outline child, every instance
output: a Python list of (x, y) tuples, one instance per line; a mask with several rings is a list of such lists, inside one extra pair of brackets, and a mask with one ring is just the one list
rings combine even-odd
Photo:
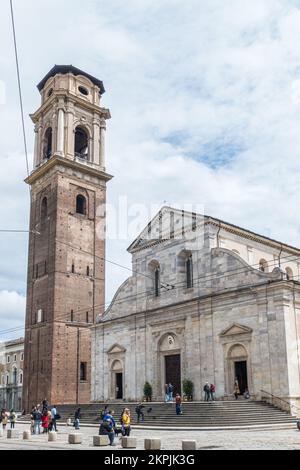
[(42, 419), (43, 434), (47, 434), (48, 433), (49, 425), (49, 418), (48, 411), (45, 410), (43, 414)]

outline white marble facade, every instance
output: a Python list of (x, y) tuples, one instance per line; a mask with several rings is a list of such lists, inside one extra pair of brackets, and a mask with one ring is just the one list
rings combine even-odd
[[(92, 401), (119, 399), (133, 401), (143, 399), (143, 388), (146, 380), (153, 386), (153, 399), (160, 400), (164, 398), (164, 386), (170, 374), (169, 363), (179, 376), (179, 382), (189, 378), (195, 385), (194, 399), (201, 399), (203, 386), (207, 382), (216, 384), (218, 398), (232, 397), (235, 377), (238, 373), (242, 388), (248, 386), (251, 395), (259, 400), (265, 391), (300, 406), (300, 287), (298, 274), (300, 258), (300, 250), (215, 219), (190, 214), (182, 229), (183, 212), (168, 208), (164, 208), (130, 247), (134, 274), (121, 286), (108, 310), (93, 329), (92, 362)], [(174, 357), (180, 358), (177, 366), (173, 364)], [(170, 228), (169, 234), (163, 233), (166, 226)]]

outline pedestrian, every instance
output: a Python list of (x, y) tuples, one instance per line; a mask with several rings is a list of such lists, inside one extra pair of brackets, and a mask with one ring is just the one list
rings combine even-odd
[(99, 435), (105, 435), (109, 437), (110, 445), (110, 446), (114, 446), (116, 445), (114, 442), (115, 436), (114, 425), (112, 420), (106, 415), (106, 419), (104, 419), (100, 426)]
[(165, 384), (165, 402), (167, 403), (169, 400), (169, 388), (168, 384)]
[(10, 427), (11, 429), (15, 429), (15, 425), (17, 417), (17, 416), (13, 409), (10, 412), (9, 420), (10, 422)]
[(42, 415), (42, 422), (43, 434), (48, 434), (49, 426), (49, 416), (48, 411), (44, 411), (44, 413)]
[(76, 412), (75, 411), (74, 424), (75, 430), (79, 430), (80, 428), (81, 411), (81, 408), (78, 408)]
[(3, 431), (5, 431), (7, 426), (8, 420), (8, 415), (6, 410), (4, 409), (2, 409), (1, 414), (1, 420)]
[(39, 408), (35, 408), (34, 412), (33, 412), (34, 430), (34, 434), (37, 435), (37, 434), (40, 435), (41, 433), (41, 432), (42, 415)]
[(206, 382), (206, 383), (203, 390), (204, 390), (205, 394), (205, 401), (208, 402), (210, 401), (211, 396), (210, 387), (208, 382)]
[(176, 394), (175, 403), (176, 401), (176, 415), (179, 416), (177, 415), (181, 415), (183, 414), (182, 411), (182, 399), (180, 395), (178, 394)]
[(142, 422), (144, 422), (144, 412), (142, 410), (146, 407), (141, 403), (140, 402), (136, 408), (137, 418), (138, 424), (140, 423), (140, 419), (142, 418)]
[(56, 406), (54, 405), (51, 410), (51, 430), (57, 432), (57, 421), (58, 415)]
[(214, 401), (217, 399), (215, 398), (216, 386), (213, 384), (211, 384), (210, 387), (210, 397), (212, 401)]
[(236, 378), (234, 385), (234, 395), (236, 400), (238, 400), (239, 394), (240, 396), (240, 392), (239, 383), (237, 379)]
[(173, 402), (171, 401), (173, 401), (173, 396), (174, 388), (172, 384), (170, 382), (168, 385), (168, 391), (169, 401)]
[(122, 417), (122, 423), (123, 421), (122, 430), (122, 435), (125, 437), (130, 437), (131, 427), (131, 419), (130, 410), (127, 408), (126, 408)]

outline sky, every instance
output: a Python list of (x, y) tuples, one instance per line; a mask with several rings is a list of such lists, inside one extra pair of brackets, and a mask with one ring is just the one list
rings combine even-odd
[[(108, 220), (127, 201), (131, 219), (135, 212), (141, 211), (141, 223), (124, 236), (108, 240), (107, 258), (130, 268), (131, 263), (127, 248), (149, 220), (152, 206), (192, 204), (203, 205), (205, 213), (299, 247), (300, 220), (298, 216), (300, 173), (300, 0), (130, 0), (87, 0), (83, 3), (78, 0), (14, 0), (15, 16), (30, 162), (33, 149), (33, 125), (28, 115), (39, 107), (40, 98), (36, 85), (55, 64), (72, 64), (103, 80), (106, 91), (101, 104), (111, 109), (112, 119), (108, 122), (107, 139), (107, 169), (114, 177), (108, 188)], [(26, 175), (10, 17), (9, 0), (2, 0), (0, 23), (0, 132), (1, 141), (0, 162), (0, 229), (27, 229), (29, 213), (29, 192), (23, 181)], [(0, 234), (0, 341), (4, 338), (3, 329), (22, 327), (25, 311), (27, 256), (27, 234)], [(107, 302), (111, 299), (118, 286), (130, 275), (129, 271), (107, 263)], [(9, 337), (18, 337), (22, 333), (18, 330)]]

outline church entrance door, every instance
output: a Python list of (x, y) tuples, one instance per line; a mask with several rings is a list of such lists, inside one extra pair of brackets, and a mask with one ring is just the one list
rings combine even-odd
[(247, 365), (247, 361), (238, 361), (240, 362), (235, 362), (235, 375), (238, 381), (239, 385), (240, 393), (244, 394), (246, 389), (248, 389), (248, 382)]
[(123, 373), (116, 373), (116, 399), (123, 399)]
[(181, 358), (180, 354), (177, 355), (165, 356), (165, 383), (167, 384), (171, 383), (173, 385), (174, 389), (174, 397), (176, 393), (182, 394), (181, 393)]

